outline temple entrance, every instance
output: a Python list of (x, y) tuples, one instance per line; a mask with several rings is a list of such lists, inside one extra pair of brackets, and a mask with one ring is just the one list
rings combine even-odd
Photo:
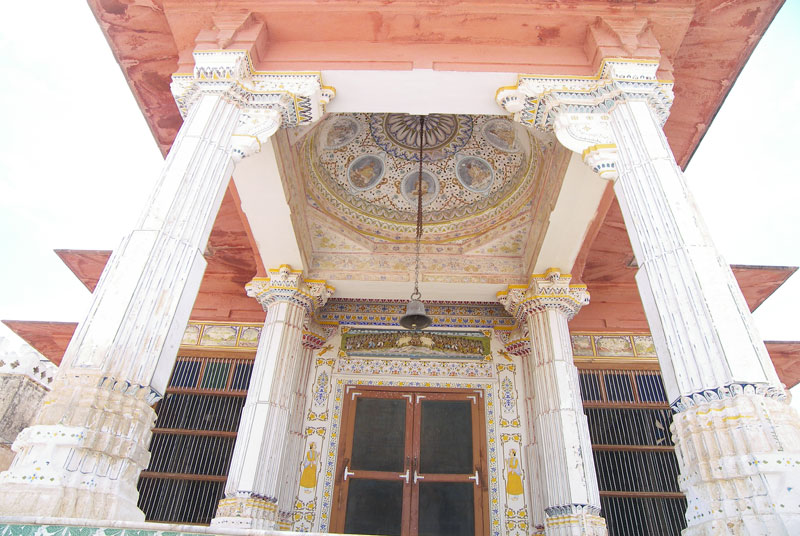
[(486, 482), (485, 430), (482, 391), (461, 389), (439, 391), (420, 389), (389, 389), (355, 387), (346, 393), (342, 416), (342, 440), (339, 450), (331, 530), (339, 533), (410, 536), (479, 536), (488, 532), (488, 496)]

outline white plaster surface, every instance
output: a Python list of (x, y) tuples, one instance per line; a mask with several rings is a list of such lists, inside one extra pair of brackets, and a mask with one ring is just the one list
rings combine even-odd
[(325, 84), (336, 88), (337, 96), (326, 108), (327, 112), (404, 113), (415, 114), (444, 113), (453, 114), (504, 114), (503, 110), (496, 104), (493, 98), (497, 88), (514, 84), (517, 78), (517, 73), (440, 71), (428, 69), (415, 69), (411, 71), (336, 70), (321, 72)]
[(550, 267), (557, 267), (567, 272), (571, 269), (579, 253), (587, 232), (593, 221), (599, 204), (608, 182), (601, 179), (583, 162), (578, 154), (573, 153), (570, 160), (555, 207), (550, 216), (549, 226), (540, 252), (534, 264), (534, 273), (542, 273)]
[(284, 192), (273, 143), (266, 143), (261, 146), (261, 151), (241, 161), (234, 171), (233, 178), (242, 203), (242, 208), (246, 216), (265, 267), (276, 267), (283, 264), (289, 264), (294, 269), (304, 269), (301, 253), (291, 220), (291, 211)]

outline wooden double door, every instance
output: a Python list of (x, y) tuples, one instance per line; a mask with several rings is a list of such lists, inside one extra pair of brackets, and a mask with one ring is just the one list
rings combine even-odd
[(342, 415), (342, 439), (340, 445), (333, 505), (331, 531), (338, 533), (410, 536), (477, 536), (488, 534), (488, 498), (486, 476), (485, 430), (482, 391), (456, 389), (441, 391), (423, 389), (405, 390), (347, 386)]

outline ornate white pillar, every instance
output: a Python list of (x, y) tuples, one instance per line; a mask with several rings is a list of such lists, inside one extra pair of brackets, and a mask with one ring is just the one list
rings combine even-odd
[(666, 387), (675, 415), (672, 429), (680, 468), (680, 484), (688, 499), (686, 535), (735, 534), (800, 534), (800, 421), (789, 403), (730, 268), (715, 249), (662, 130), (672, 98), (671, 85), (656, 78), (657, 62), (607, 60), (598, 80), (539, 79), (521, 82), (520, 87), (505, 94), (508, 104), (518, 110), (518, 117), (541, 128), (553, 128), (564, 145), (580, 154), (603, 177), (613, 181), (639, 268), (637, 282), (656, 347)]
[(544, 512), (545, 534), (549, 536), (599, 536), (607, 534), (605, 521), (600, 515), (600, 500), (587, 420), (583, 411), (577, 369), (573, 362), (572, 346), (567, 322), (590, 300), (585, 285), (570, 285), (571, 276), (561, 274), (558, 269), (551, 268), (544, 274), (532, 275), (528, 286), (510, 286), (508, 290), (498, 294), (498, 299), (520, 323), (527, 323), (531, 342), (531, 354), (523, 361), (532, 403), (527, 409), (531, 412), (534, 441), (533, 453), (539, 491)]
[(310, 359), (309, 352), (303, 346), (303, 331), (314, 311), (323, 306), (334, 290), (323, 281), (304, 280), (301, 273), (285, 265), (270, 271), (269, 277), (253, 279), (247, 286), (248, 295), (255, 297), (268, 313), (260, 337), (246, 400), (242, 413), (225, 491), (225, 498), (220, 501), (212, 526), (257, 529), (289, 528), (295, 489), (286, 490), (287, 471), (298, 472), (300, 458), (291, 436), (293, 411), (298, 401), (296, 393), (303, 388), (298, 385), (307, 379)]
[[(301, 116), (296, 108), (303, 104), (310, 121), (319, 117), (328, 93), (322, 89), (318, 75), (296, 75), (287, 88), (285, 75), (254, 74), (247, 52), (196, 52), (194, 74), (175, 77), (172, 88), (185, 119), (168, 156), (160, 178), (138, 224), (111, 257), (94, 294), (92, 306), (70, 342), (56, 380), (32, 426), (20, 433), (13, 447), (18, 453), (10, 469), (0, 475), (0, 515), (33, 515), (92, 519), (143, 520), (145, 515), (137, 508), (139, 472), (149, 463), (148, 445), (155, 415), (151, 405), (162, 396), (206, 266), (203, 251), (236, 161), (259, 149), (289, 116), (294, 125)], [(289, 92), (303, 84), (307, 87), (299, 96)]]

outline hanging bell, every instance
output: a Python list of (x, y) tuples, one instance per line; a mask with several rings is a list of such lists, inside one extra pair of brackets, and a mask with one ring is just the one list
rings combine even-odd
[(419, 299), (412, 299), (407, 303), (406, 314), (401, 317), (399, 324), (403, 327), (410, 330), (421, 330), (429, 326), (432, 322), (432, 320), (426, 313), (424, 304)]

